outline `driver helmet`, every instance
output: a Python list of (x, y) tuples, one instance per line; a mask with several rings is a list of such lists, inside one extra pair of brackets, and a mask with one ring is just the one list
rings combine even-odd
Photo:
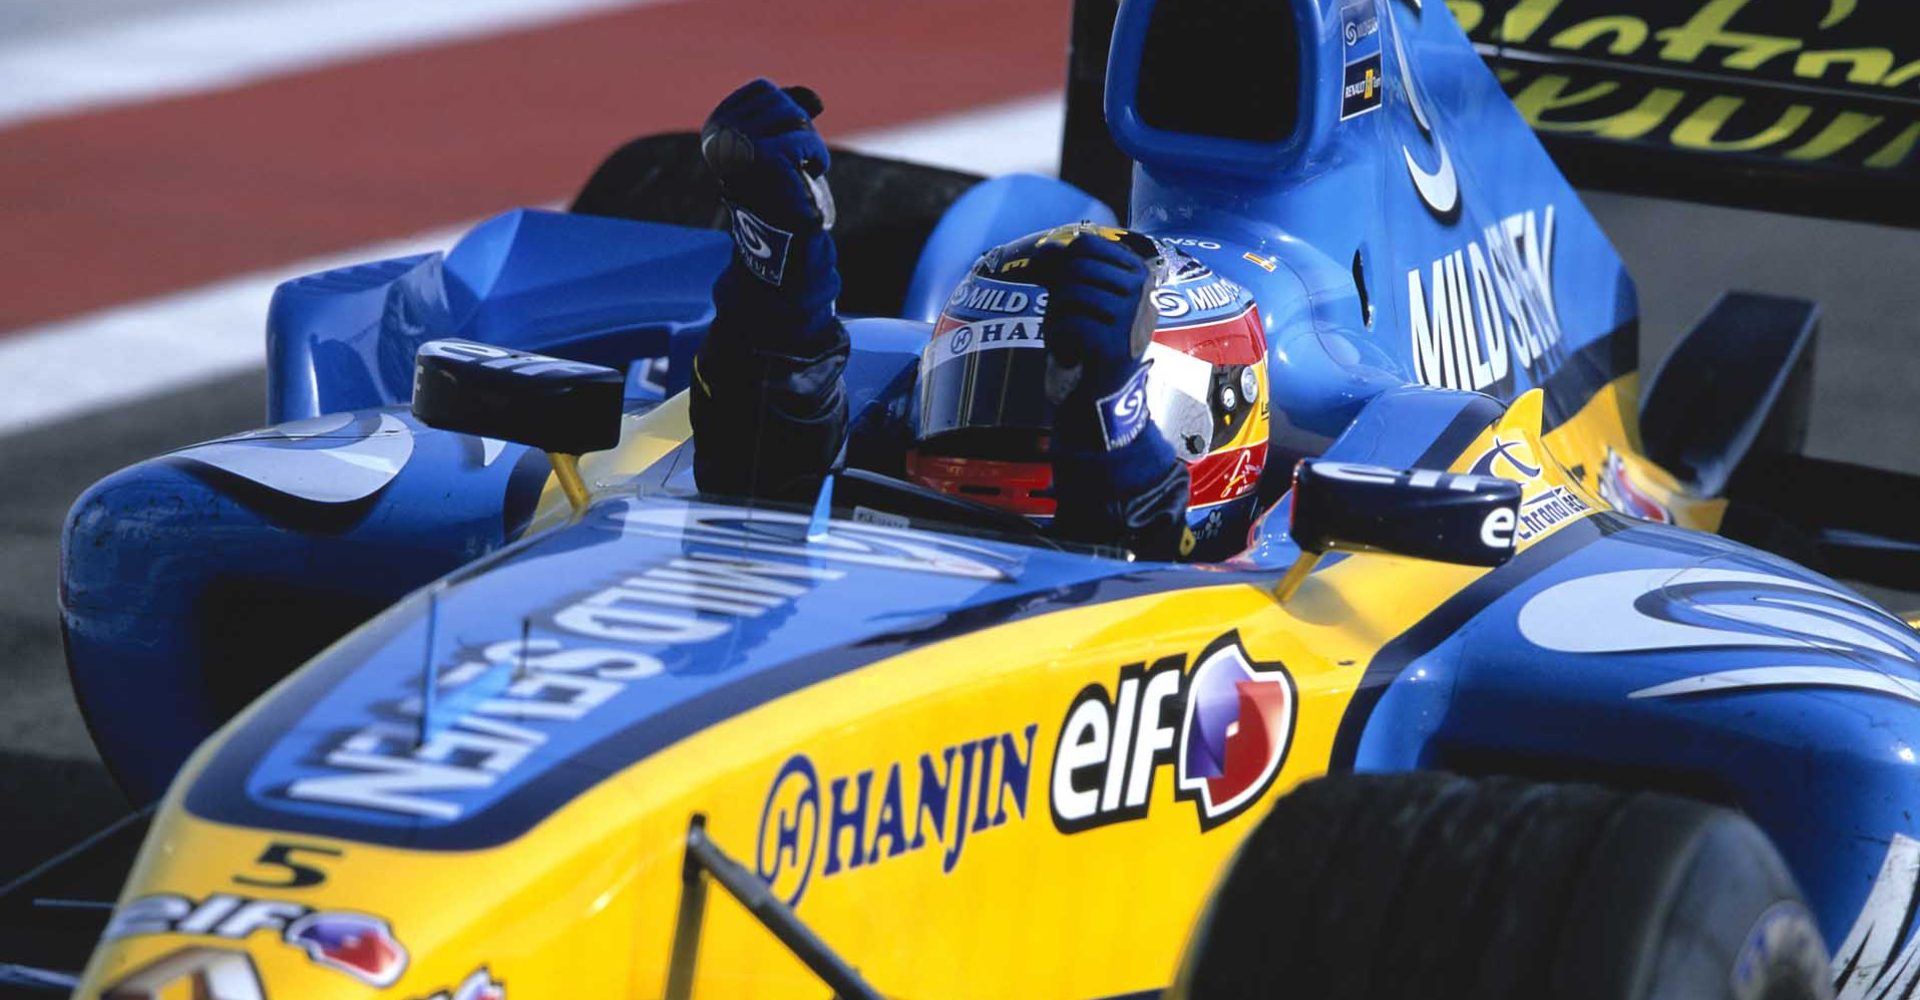
[(1147, 396), (1152, 424), (1190, 469), (1189, 523), (1202, 552), (1231, 554), (1244, 546), (1267, 456), (1270, 431), (1265, 331), (1251, 292), (1176, 246), (1139, 232), (1082, 224), (1030, 234), (983, 254), (948, 299), (922, 352), (918, 379), (915, 445), (907, 454), (907, 477), (925, 487), (1046, 521), (1054, 512), (1048, 442), (1054, 414), (1046, 389), (1046, 363), (1042, 325), (1048, 293), (1028, 277), (1033, 255), (1043, 242), (1102, 237), (1126, 243), (1152, 262), (1156, 278), (1150, 294), (1158, 320), (1144, 359), (1149, 362)]

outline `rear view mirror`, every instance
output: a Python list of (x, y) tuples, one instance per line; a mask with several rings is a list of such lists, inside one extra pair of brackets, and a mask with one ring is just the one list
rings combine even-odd
[(615, 369), (528, 353), (470, 341), (449, 339), (426, 342), (417, 351), (411, 412), (427, 426), (516, 442), (546, 451), (564, 490), (577, 511), (585, 507), (587, 494), (578, 472), (578, 455), (611, 448), (619, 442), (626, 378)]
[(1498, 567), (1512, 558), (1522, 490), (1519, 483), (1494, 477), (1455, 474), (1429, 470), (1404, 470), (1321, 460), (1302, 460), (1295, 469), (1289, 533), (1302, 550), (1302, 557), (1280, 582), (1280, 599), (1289, 598), (1321, 555), (1330, 551), (1375, 552), (1463, 565)]

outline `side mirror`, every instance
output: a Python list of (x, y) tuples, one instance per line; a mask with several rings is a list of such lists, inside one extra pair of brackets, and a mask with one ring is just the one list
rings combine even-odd
[(1330, 551), (1378, 552), (1455, 564), (1496, 567), (1512, 559), (1522, 492), (1520, 484), (1496, 477), (1454, 474), (1429, 470), (1404, 470), (1321, 460), (1303, 460), (1296, 466), (1292, 494), (1290, 532), (1303, 554), (1278, 585), (1280, 599), (1291, 597), (1321, 556)]
[(578, 471), (578, 455), (615, 447), (620, 436), (626, 378), (615, 369), (461, 340), (447, 339), (424, 343), (417, 352), (411, 412), (427, 426), (516, 442), (546, 451), (566, 494), (576, 510), (584, 509), (588, 496)]

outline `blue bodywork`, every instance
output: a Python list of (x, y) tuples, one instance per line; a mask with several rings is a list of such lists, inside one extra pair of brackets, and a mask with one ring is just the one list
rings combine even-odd
[[(730, 244), (721, 232), (539, 211), (513, 211), (478, 226), (447, 253), (372, 263), (290, 281), (275, 298), (268, 329), (271, 430), (177, 451), (110, 476), (77, 501), (67, 528), (61, 603), (76, 688), (105, 757), (135, 796), (157, 797), (189, 751), (235, 708), (210, 691), (237, 671), (264, 687), (351, 623), (406, 598), (318, 661), (219, 750), (185, 804), (203, 817), (430, 847), (469, 848), (514, 836), (574, 791), (693, 728), (929, 638), (1061, 607), (1242, 576), (1268, 582), (1299, 553), (1285, 535), (1285, 500), (1228, 567), (1147, 566), (996, 540), (927, 535), (920, 551), (878, 528), (835, 524), (845, 541), (897, 559), (864, 573), (810, 580), (775, 613), (734, 621), (649, 658), (613, 647), (581, 670), (597, 700), (507, 775), (421, 794), (389, 817), (287, 796), (326, 778), (329, 754), (382, 752), (385, 730), (512, 685), (490, 644), (551, 635), (557, 616), (621, 573), (691, 557), (737, 529), (728, 506), (694, 496), (685, 446), (576, 523), (519, 543), (548, 472), (524, 447), (426, 429), (405, 411), (414, 349), (427, 338), (462, 337), (631, 368), (628, 405), (637, 413), (683, 387)], [(1138, 162), (1128, 224), (1168, 239), (1256, 294), (1268, 334), (1277, 472), (1305, 454), (1399, 467), (1446, 466), (1523, 390), (1544, 388), (1549, 431), (1636, 364), (1637, 300), (1622, 263), (1440, 3), (1306, 0), (1294, 4), (1303, 81), (1293, 132), (1270, 144), (1153, 129), (1135, 109), (1151, 2), (1128, 0), (1115, 36), (1106, 107), (1116, 140)], [(1828, 580), (1731, 541), (1603, 513), (1570, 526), (1451, 600), (1376, 660), (1336, 743), (1336, 768), (1532, 769), (1543, 777), (1681, 776), (1757, 818), (1787, 856), (1835, 947), (1853, 924), (1892, 844), (1916, 834), (1913, 742), (1920, 739), (1920, 644), (1905, 625)], [(925, 327), (976, 253), (1025, 232), (1103, 215), (1097, 201), (1058, 180), (1024, 176), (983, 183), (958, 201), (924, 247), (901, 320), (851, 322), (854, 420), (894, 404)], [(431, 642), (435, 657), (470, 664), (439, 709), (417, 705), (420, 656)], [(1605, 605), (1611, 636), (1551, 626), (1553, 608)], [(1701, 676), (1786, 665), (1765, 684), (1717, 688)], [(1338, 83), (1377, 65), (1381, 97), (1352, 97)], [(804, 545), (805, 516), (796, 512), (781, 531), (769, 544)], [(282, 631), (317, 617), (313, 647), (295, 649)]]

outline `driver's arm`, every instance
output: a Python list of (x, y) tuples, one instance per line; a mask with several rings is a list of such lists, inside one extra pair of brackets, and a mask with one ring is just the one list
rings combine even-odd
[(1043, 246), (1035, 258), (1036, 279), (1049, 290), (1043, 327), (1048, 359), (1048, 391), (1056, 405), (1050, 447), (1056, 504), (1052, 533), (1065, 539), (1125, 547), (1144, 559), (1175, 560), (1190, 552), (1194, 543), (1186, 521), (1190, 484), (1186, 467), (1154, 427), (1147, 407), (1145, 351), (1157, 319), (1148, 297), (1154, 280), (1149, 264), (1124, 244), (1088, 232), (1066, 243)]
[(712, 113), (702, 133), (702, 154), (719, 177), (735, 244), (733, 259), (714, 285), (715, 319), (694, 360), (690, 414), (695, 440), (694, 478), (702, 491), (810, 501), (846, 435), (847, 405), (843, 381), (849, 342), (833, 306), (841, 288), (831, 233), (834, 206), (824, 178), (831, 157), (796, 96), (761, 78), (733, 92)]

